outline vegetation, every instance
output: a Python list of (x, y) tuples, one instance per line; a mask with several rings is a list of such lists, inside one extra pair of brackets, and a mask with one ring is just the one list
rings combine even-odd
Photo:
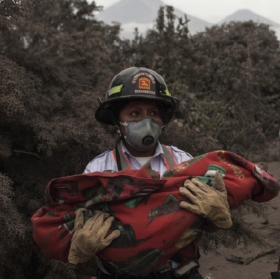
[(117, 72), (138, 62), (145, 63), (164, 76), (172, 94), (182, 100), (181, 107), (172, 123), (172, 135), (166, 130), (164, 137), (166, 143), (172, 143), (194, 155), (220, 148), (234, 151), (246, 157), (259, 148), (266, 141), (277, 137), (279, 129), (280, 93), (280, 66), (279, 43), (269, 26), (252, 22), (236, 23), (213, 27), (193, 36), (188, 33), (187, 18), (183, 19), (176, 25), (172, 6), (159, 9), (156, 29), (148, 31), (145, 36), (139, 36), (136, 29), (134, 41), (121, 40), (119, 35), (121, 26), (117, 25), (110, 26), (96, 20), (93, 13), (101, 8), (82, 0), (21, 0), (0, 0), (0, 195), (0, 227), (3, 239), (0, 243), (0, 278), (87, 278), (94, 273), (94, 265), (76, 270), (70, 265), (46, 258), (33, 241), (30, 219), (34, 212), (44, 204), (43, 196), (46, 184), (53, 178), (82, 172), (88, 161), (101, 152), (113, 147), (117, 136), (95, 121), (94, 116), (98, 96), (103, 99), (109, 82)]

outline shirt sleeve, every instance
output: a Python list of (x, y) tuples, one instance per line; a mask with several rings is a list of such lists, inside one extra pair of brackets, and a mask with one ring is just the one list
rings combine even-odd
[(176, 161), (178, 164), (182, 162), (190, 160), (192, 158), (193, 158), (190, 154), (182, 150), (181, 150), (174, 146), (170, 146), (172, 152)]
[(99, 171), (97, 172), (102, 172), (108, 170), (112, 171), (116, 171), (118, 170), (116, 161), (115, 160), (113, 155), (113, 151), (105, 151), (105, 152), (99, 155), (89, 162), (84, 171), (84, 173), (89, 173)]

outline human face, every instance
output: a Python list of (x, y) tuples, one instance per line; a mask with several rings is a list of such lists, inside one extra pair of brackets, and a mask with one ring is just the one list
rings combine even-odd
[(127, 104), (121, 111), (119, 116), (119, 120), (120, 122), (133, 121), (142, 119), (146, 117), (149, 117), (156, 121), (160, 123), (163, 123), (157, 103), (157, 102), (153, 101), (143, 100), (135, 100), (137, 101), (132, 101)]
[(159, 138), (161, 134), (163, 127), (163, 123), (157, 103), (154, 101), (147, 101), (140, 100), (128, 102), (121, 111), (119, 117), (120, 126), (120, 130), (122, 134), (125, 141), (124, 142), (132, 155), (140, 157), (153, 155)]

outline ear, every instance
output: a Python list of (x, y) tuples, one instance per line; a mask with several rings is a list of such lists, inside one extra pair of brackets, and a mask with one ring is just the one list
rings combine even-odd
[(162, 130), (162, 135), (165, 131), (165, 130), (168, 126), (168, 124), (164, 124), (166, 125), (163, 125)]

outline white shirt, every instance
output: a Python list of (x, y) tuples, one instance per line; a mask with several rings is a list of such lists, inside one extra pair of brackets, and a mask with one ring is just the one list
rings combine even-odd
[[(106, 151), (99, 155), (89, 162), (85, 169), (84, 173), (88, 173), (98, 171), (103, 172), (101, 171), (109, 170), (118, 171), (117, 164), (112, 151)], [(161, 176), (168, 168), (165, 163), (164, 158), (164, 153), (160, 143), (158, 143), (156, 149), (155, 154), (151, 157), (150, 161), (152, 169), (160, 173)], [(192, 158), (190, 154), (183, 151), (174, 146), (168, 146), (168, 147), (172, 153), (174, 158), (178, 164), (184, 161), (186, 161)], [(141, 169), (141, 164), (136, 157), (132, 156), (123, 143), (121, 141), (121, 146), (124, 155), (130, 163), (132, 169)]]

